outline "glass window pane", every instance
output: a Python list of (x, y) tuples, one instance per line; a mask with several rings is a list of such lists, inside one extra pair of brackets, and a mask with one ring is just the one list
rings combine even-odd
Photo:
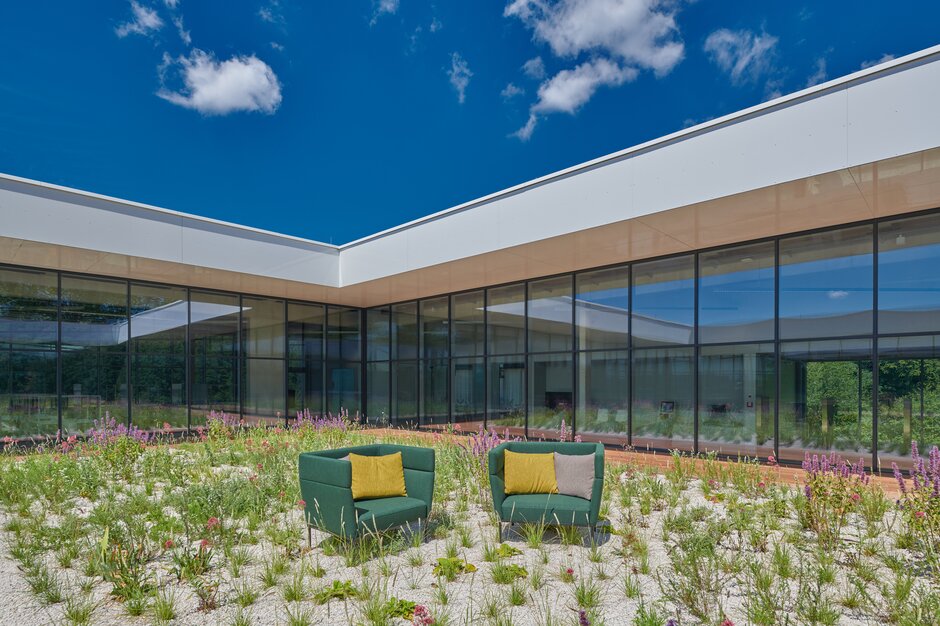
[(780, 240), (780, 338), (834, 337), (848, 335), (872, 333), (873, 236), (871, 226), (855, 227)]
[(423, 361), (420, 381), (421, 389), (420, 400), (421, 426), (434, 425), (439, 426), (449, 423), (448, 409), (449, 405), (448, 394), (448, 363), (446, 359)]
[(328, 362), (326, 368), (326, 373), (328, 397), (328, 411), (335, 416), (346, 410), (353, 419), (359, 416), (360, 409), (361, 373), (361, 367), (359, 362)]
[(525, 284), (512, 285), (487, 290), (487, 330), (489, 354), (521, 353), (525, 351)]
[(0, 349), (8, 349), (16, 347), (55, 350), (57, 337), (57, 319), (58, 279), (56, 273), (30, 270), (17, 270), (0, 268)]
[(563, 276), (529, 283), (528, 322), (529, 352), (568, 351), (572, 350), (572, 276)]
[(63, 276), (61, 309), (62, 321), (62, 342), (63, 350), (88, 349), (124, 352), (126, 348), (128, 329), (128, 288), (127, 283), (69, 276)]
[(878, 268), (879, 293), (878, 298), (879, 314), (878, 325), (880, 333), (909, 332), (940, 332), (940, 274), (937, 270), (940, 265), (940, 214), (881, 223), (879, 227)]
[(485, 330), (484, 290), (452, 295), (453, 321), (452, 352), (453, 356), (476, 356), (484, 354)]
[(629, 267), (620, 267), (581, 273), (576, 276), (576, 323), (578, 335), (578, 347), (585, 350), (592, 349), (629, 348), (629, 290), (630, 286)]
[(692, 348), (636, 349), (633, 354), (633, 387), (634, 393), (632, 414), (633, 446), (638, 449), (645, 448), (692, 450), (694, 434), (693, 405), (694, 387), (694, 356)]
[(940, 445), (940, 335), (879, 338), (878, 440), (879, 462), (882, 469), (889, 469), (893, 461), (903, 468), (911, 468), (911, 443), (916, 442), (922, 455), (926, 456), (933, 445)]
[(389, 307), (380, 307), (367, 310), (367, 360), (372, 361), (388, 360), (390, 355), (390, 335), (391, 311)]
[(420, 314), (422, 353), (424, 359), (448, 358), (449, 352), (448, 348), (449, 342), (449, 298), (443, 297), (420, 301)]
[(409, 302), (392, 306), (392, 359), (417, 359), (418, 349), (417, 302)]
[(573, 426), (572, 419), (574, 402), (573, 393), (573, 359), (571, 353), (534, 355), (529, 357), (529, 384), (528, 437), (557, 439), (563, 421), (569, 437)]
[(119, 424), (127, 422), (127, 355), (93, 348), (78, 350), (62, 351), (62, 416), (63, 432), (70, 434), (83, 433), (94, 426), (94, 421), (110, 416)]
[(361, 359), (360, 322), (360, 313), (357, 309), (328, 306), (327, 353), (329, 360), (338, 360), (357, 361)]
[(404, 426), (416, 423), (418, 415), (418, 374), (417, 363), (413, 361), (404, 361), (400, 362), (392, 362), (391, 373), (392, 413), (392, 421), (397, 426)]
[(366, 419), (369, 423), (382, 425), (387, 424), (390, 416), (390, 392), (389, 385), (390, 381), (389, 362), (374, 362), (367, 365), (367, 408)]
[(283, 300), (248, 297), (243, 297), (242, 302), (243, 311), (242, 316), (243, 329), (242, 336), (245, 348), (244, 355), (248, 357), (283, 358), (285, 354), (285, 304)]
[(578, 408), (576, 418), (577, 433), (586, 441), (596, 441), (616, 445), (623, 445), (628, 442), (629, 418), (629, 354), (626, 350), (606, 352), (583, 352), (579, 354), (578, 385)]
[(637, 264), (633, 266), (633, 294), (632, 329), (634, 346), (638, 347), (662, 345), (682, 345), (694, 343), (694, 257), (690, 255)]
[(59, 430), (56, 379), (57, 360), (55, 352), (33, 351), (16, 351), (0, 350), (0, 437), (23, 438), (41, 435), (53, 435)]
[(285, 383), (285, 369), (284, 361), (280, 359), (262, 359), (248, 358), (244, 364), (243, 375), (244, 398), (243, 411), (246, 423), (262, 423), (283, 424), (285, 407), (284, 387)]
[(774, 340), (774, 243), (768, 242), (734, 248), (702, 253), (699, 257), (699, 341), (703, 343), (713, 343), (764, 340)]
[(475, 431), (484, 424), (485, 406), (485, 366), (483, 358), (469, 358), (452, 360), (453, 378), (453, 419), (456, 424), (463, 424), (465, 430)]
[(488, 425), (497, 428), (502, 436), (506, 431), (512, 436), (525, 436), (525, 358), (521, 356), (506, 356), (488, 358), (488, 388), (487, 419)]
[(239, 409), (237, 389), (238, 373), (238, 331), (240, 306), (238, 295), (194, 291), (190, 295), (191, 378), (192, 414), (190, 423), (194, 426), (203, 424), (206, 412), (216, 410), (237, 413)]
[(138, 427), (145, 430), (161, 430), (165, 423), (178, 430), (185, 429), (188, 424), (188, 416), (185, 380), (185, 356), (148, 353), (133, 355), (132, 414), (133, 423)]
[(189, 316), (189, 306), (186, 290), (178, 287), (146, 285), (132, 283), (130, 287), (131, 317), (131, 330), (133, 349), (134, 353), (185, 355), (186, 333)]
[(836, 451), (844, 455), (851, 455), (851, 462), (861, 458), (870, 466), (872, 446), (872, 368), (871, 341), (866, 339), (790, 342), (781, 344), (780, 378), (779, 455), (782, 460), (802, 461), (805, 453), (825, 453)]
[(325, 307), (320, 305), (288, 303), (288, 319), (287, 323), (288, 341), (288, 409), (289, 417), (296, 417), (297, 413), (306, 410), (315, 415), (321, 415), (324, 410), (324, 379), (323, 344), (326, 315)]
[(726, 346), (705, 346), (700, 349), (699, 372), (699, 451), (704, 452), (714, 451), (721, 454), (751, 458), (766, 457), (774, 452), (774, 405), (776, 382), (774, 345), (769, 343)]

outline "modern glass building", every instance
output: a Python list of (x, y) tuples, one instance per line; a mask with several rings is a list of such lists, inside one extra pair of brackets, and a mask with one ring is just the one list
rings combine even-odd
[(252, 422), (289, 423), (299, 410), (361, 413), (370, 422), (425, 429), (493, 427), (533, 438), (558, 438), (561, 429), (615, 446), (801, 460), (805, 452), (839, 451), (880, 467), (909, 460), (911, 442), (940, 445), (940, 117), (940, 47), (884, 64), (338, 247), (9, 176), (0, 176), (0, 437), (18, 439), (83, 432), (104, 415), (148, 429), (197, 428), (210, 410), (225, 410)]

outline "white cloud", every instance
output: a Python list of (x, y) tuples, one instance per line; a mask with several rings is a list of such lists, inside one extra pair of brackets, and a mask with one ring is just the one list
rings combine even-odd
[(522, 88), (517, 86), (513, 83), (510, 82), (500, 93), (501, 97), (506, 100), (509, 100), (517, 96), (523, 95), (526, 91)]
[(267, 4), (259, 8), (258, 15), (263, 21), (273, 24), (283, 24), (284, 20), (280, 4), (280, 0), (269, 0)]
[(429, 32), (434, 33), (438, 31), (443, 28), (443, 24), (437, 17), (433, 17), (431, 22), (429, 26)]
[(757, 34), (746, 30), (733, 31), (723, 28), (710, 33), (705, 42), (704, 49), (714, 63), (729, 75), (732, 83), (739, 84), (757, 80), (772, 69), (772, 62), (778, 38), (766, 33)]
[(375, 25), (380, 17), (384, 14), (388, 14), (390, 15), (394, 14), (398, 11), (400, 2), (399, 0), (376, 0), (374, 3), (374, 9), (372, 18), (370, 21), (370, 25)]
[(544, 78), (546, 73), (544, 62), (540, 55), (531, 59), (530, 59), (523, 64), (522, 70), (525, 75), (535, 80), (540, 80)]
[(665, 75), (683, 59), (684, 49), (675, 20), (675, 3), (662, 0), (559, 0), (555, 2), (544, 0), (512, 0), (503, 11), (505, 16), (518, 18), (532, 31), (535, 40), (548, 44), (555, 56), (573, 58), (584, 52), (601, 53), (629, 64), (652, 70), (658, 75)]
[(458, 94), (458, 102), (462, 104), (465, 100), (466, 90), (470, 82), (470, 79), (473, 75), (465, 59), (458, 53), (454, 52), (451, 58), (451, 67), (447, 73), (451, 84)]
[(159, 30), (164, 25), (163, 21), (154, 9), (144, 6), (133, 0), (131, 0), (132, 20), (121, 24), (115, 29), (116, 34), (122, 38), (132, 34), (148, 35)]
[(861, 64), (861, 69), (865, 69), (884, 63), (888, 62), (895, 59), (895, 55), (891, 54), (885, 53), (880, 58), (873, 60), (866, 61)]
[(817, 85), (826, 81), (828, 77), (827, 68), (827, 62), (825, 58), (820, 58), (816, 60), (816, 71), (807, 79), (806, 87), (811, 87)]
[(178, 7), (179, 3), (179, 0), (164, 0), (165, 5), (169, 8), (169, 9), (174, 10)]
[(238, 111), (257, 111), (273, 115), (282, 101), (281, 85), (273, 69), (255, 56), (237, 56), (221, 62), (216, 60), (212, 54), (196, 49), (187, 57), (181, 56), (174, 60), (165, 54), (163, 63), (158, 69), (163, 83), (172, 67), (178, 66), (183, 85), (182, 89), (174, 91), (162, 86), (157, 95), (174, 104), (198, 111), (205, 115), (223, 115)]
[(172, 20), (174, 25), (177, 29), (178, 34), (183, 43), (187, 46), (191, 45), (192, 41), (191, 35), (190, 31), (185, 29), (182, 16), (173, 16)]
[(832, 290), (827, 293), (828, 297), (834, 300), (840, 300), (845, 298), (850, 295), (848, 291), (842, 290)]
[(271, 43), (270, 41), (270, 46), (275, 50), (279, 51), (279, 52), (284, 50), (285, 49), (284, 45), (274, 41), (272, 41)]
[(618, 86), (636, 79), (640, 71), (632, 67), (622, 67), (608, 59), (600, 58), (579, 65), (573, 69), (563, 70), (539, 86), (538, 99), (531, 107), (529, 117), (525, 125), (513, 134), (524, 142), (530, 138), (540, 116), (555, 113), (564, 113), (573, 114), (588, 101), (601, 86)]

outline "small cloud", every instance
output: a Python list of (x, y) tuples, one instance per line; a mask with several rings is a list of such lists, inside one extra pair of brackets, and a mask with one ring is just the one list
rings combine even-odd
[(827, 62), (825, 58), (820, 58), (816, 60), (816, 71), (807, 79), (806, 87), (812, 87), (826, 81), (828, 77), (827, 70)]
[(269, 0), (266, 5), (259, 8), (258, 15), (261, 20), (273, 24), (284, 24), (284, 19), (281, 9), (280, 0)]
[(622, 67), (606, 58), (600, 58), (579, 65), (573, 69), (563, 70), (539, 86), (538, 99), (530, 108), (530, 115), (525, 125), (512, 135), (524, 141), (530, 138), (540, 116), (557, 113), (575, 114), (591, 98), (600, 86), (618, 86), (636, 79), (640, 71), (632, 67)]
[(896, 57), (892, 54), (884, 53), (880, 58), (873, 60), (866, 61), (861, 64), (861, 69), (865, 69), (894, 60)]
[(164, 24), (162, 20), (154, 9), (144, 6), (133, 0), (131, 0), (132, 19), (130, 21), (120, 24), (115, 30), (118, 37), (123, 38), (131, 34), (148, 35), (161, 29)]
[(396, 13), (398, 10), (400, 2), (399, 0), (376, 0), (374, 3), (374, 8), (373, 15), (370, 21), (370, 26), (374, 26), (383, 14), (387, 14), (391, 15)]
[(175, 10), (179, 5), (179, 0), (163, 0), (168, 9)]
[(501, 97), (506, 100), (509, 100), (517, 96), (523, 95), (526, 91), (522, 88), (517, 86), (513, 83), (509, 83), (500, 93)]
[(280, 52), (284, 50), (285, 48), (283, 45), (277, 42), (272, 41), (270, 44), (271, 48)]
[(751, 82), (756, 82), (763, 76), (771, 72), (773, 59), (778, 38), (766, 33), (759, 34), (745, 30), (733, 31), (723, 28), (713, 32), (705, 39), (704, 50), (718, 67), (729, 75), (731, 82), (736, 85)]
[(828, 292), (827, 296), (831, 299), (836, 300), (840, 300), (845, 298), (849, 296), (849, 292), (844, 290), (833, 290)]
[(281, 85), (273, 69), (255, 56), (236, 56), (224, 61), (217, 61), (212, 54), (196, 49), (188, 57), (180, 56), (174, 61), (167, 53), (158, 69), (161, 83), (165, 82), (171, 70), (177, 66), (183, 85), (179, 90), (170, 90), (164, 85), (156, 95), (178, 106), (195, 110), (205, 115), (225, 115), (237, 111), (258, 112), (273, 114), (282, 102)]
[(186, 46), (191, 45), (192, 41), (191, 35), (190, 31), (185, 29), (182, 16), (173, 16), (172, 20), (174, 25), (177, 29), (178, 34), (180, 38)]
[(467, 87), (473, 74), (464, 58), (458, 53), (454, 51), (451, 58), (452, 63), (450, 68), (447, 73), (452, 86), (458, 94), (458, 102), (462, 104), (465, 102), (465, 96)]
[(429, 26), (429, 32), (433, 33), (437, 32), (443, 28), (443, 24), (437, 17), (433, 17), (431, 22)]
[(546, 74), (544, 62), (540, 55), (537, 57), (530, 59), (523, 64), (522, 69), (523, 73), (528, 77), (535, 80), (540, 80), (544, 78)]

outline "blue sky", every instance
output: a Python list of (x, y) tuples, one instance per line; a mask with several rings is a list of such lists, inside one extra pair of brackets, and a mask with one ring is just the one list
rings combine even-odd
[(345, 0), (325, 3), (290, 0), (112, 0), (96, 2), (3, 2), (0, 9), (0, 171), (323, 241), (342, 243), (510, 186), (867, 66), (936, 44), (940, 4), (933, 2), (755, 2), (616, 0), (517, 0), (462, 2), (419, 0)]

